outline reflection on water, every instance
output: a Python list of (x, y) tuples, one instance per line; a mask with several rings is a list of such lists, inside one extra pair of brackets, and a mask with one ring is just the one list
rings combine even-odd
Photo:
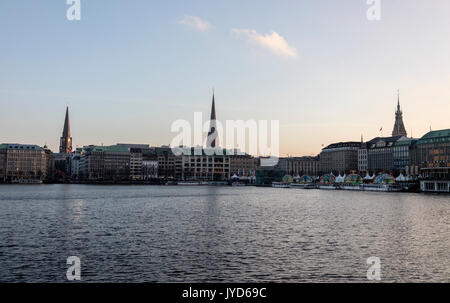
[(64, 185), (32, 186), (0, 185), (0, 281), (58, 282), (65, 281), (67, 256), (76, 255), (82, 260), (82, 281), (179, 282), (213, 282), (217, 281), (248, 282), (325, 282), (366, 281), (367, 257), (380, 256), (382, 281), (450, 282), (450, 200), (448, 195), (432, 195), (238, 187), (104, 186)]

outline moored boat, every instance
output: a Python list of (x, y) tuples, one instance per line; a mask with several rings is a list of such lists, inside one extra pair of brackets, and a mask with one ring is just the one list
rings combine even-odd
[(277, 188), (290, 188), (291, 185), (286, 183), (280, 182), (272, 182), (272, 187)]

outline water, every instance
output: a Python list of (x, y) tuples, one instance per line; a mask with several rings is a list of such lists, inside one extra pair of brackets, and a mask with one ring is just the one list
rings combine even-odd
[(68, 256), (77, 256), (81, 258), (82, 281), (113, 282), (366, 282), (367, 257), (376, 256), (381, 259), (381, 279), (385, 282), (450, 282), (450, 195), (434, 195), (240, 187), (122, 186), (56, 185), (2, 185), (0, 189), (0, 282), (66, 282), (67, 260)]

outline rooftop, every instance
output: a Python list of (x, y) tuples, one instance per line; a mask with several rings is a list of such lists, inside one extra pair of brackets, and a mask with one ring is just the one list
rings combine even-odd
[(426, 134), (420, 139), (415, 143), (419, 145), (421, 144), (440, 143), (449, 142), (450, 140), (450, 129), (444, 129), (446, 130), (442, 130), (432, 131)]
[(361, 142), (352, 141), (350, 142), (344, 142), (334, 143), (329, 145), (323, 149), (324, 151), (327, 150), (339, 148), (355, 147), (359, 148), (361, 146)]
[(129, 148), (128, 147), (115, 145), (111, 146), (99, 146), (89, 145), (91, 146), (86, 146), (83, 148), (87, 151), (94, 152), (114, 152), (118, 153), (122, 152), (123, 153), (127, 153), (129, 152)]
[(41, 150), (43, 149), (39, 146), (35, 145), (30, 145), (14, 143), (2, 143), (4, 144), (0, 144), (0, 149), (19, 150)]
[(411, 138), (410, 138), (403, 140), (399, 140), (394, 143), (394, 146), (407, 146), (411, 145), (419, 139)]

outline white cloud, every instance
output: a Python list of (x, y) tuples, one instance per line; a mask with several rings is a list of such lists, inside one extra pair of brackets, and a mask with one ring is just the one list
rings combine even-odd
[(293, 58), (297, 57), (297, 53), (296, 49), (289, 45), (285, 39), (275, 31), (271, 31), (270, 33), (265, 35), (257, 33), (256, 30), (248, 29), (232, 29), (230, 32), (238, 37), (242, 36), (246, 37), (250, 41), (260, 46), (269, 50), (273, 53), (277, 55)]
[(215, 27), (205, 20), (202, 19), (198, 17), (194, 16), (185, 15), (183, 19), (179, 20), (178, 23), (186, 26), (194, 30), (202, 32), (206, 32), (211, 30)]

